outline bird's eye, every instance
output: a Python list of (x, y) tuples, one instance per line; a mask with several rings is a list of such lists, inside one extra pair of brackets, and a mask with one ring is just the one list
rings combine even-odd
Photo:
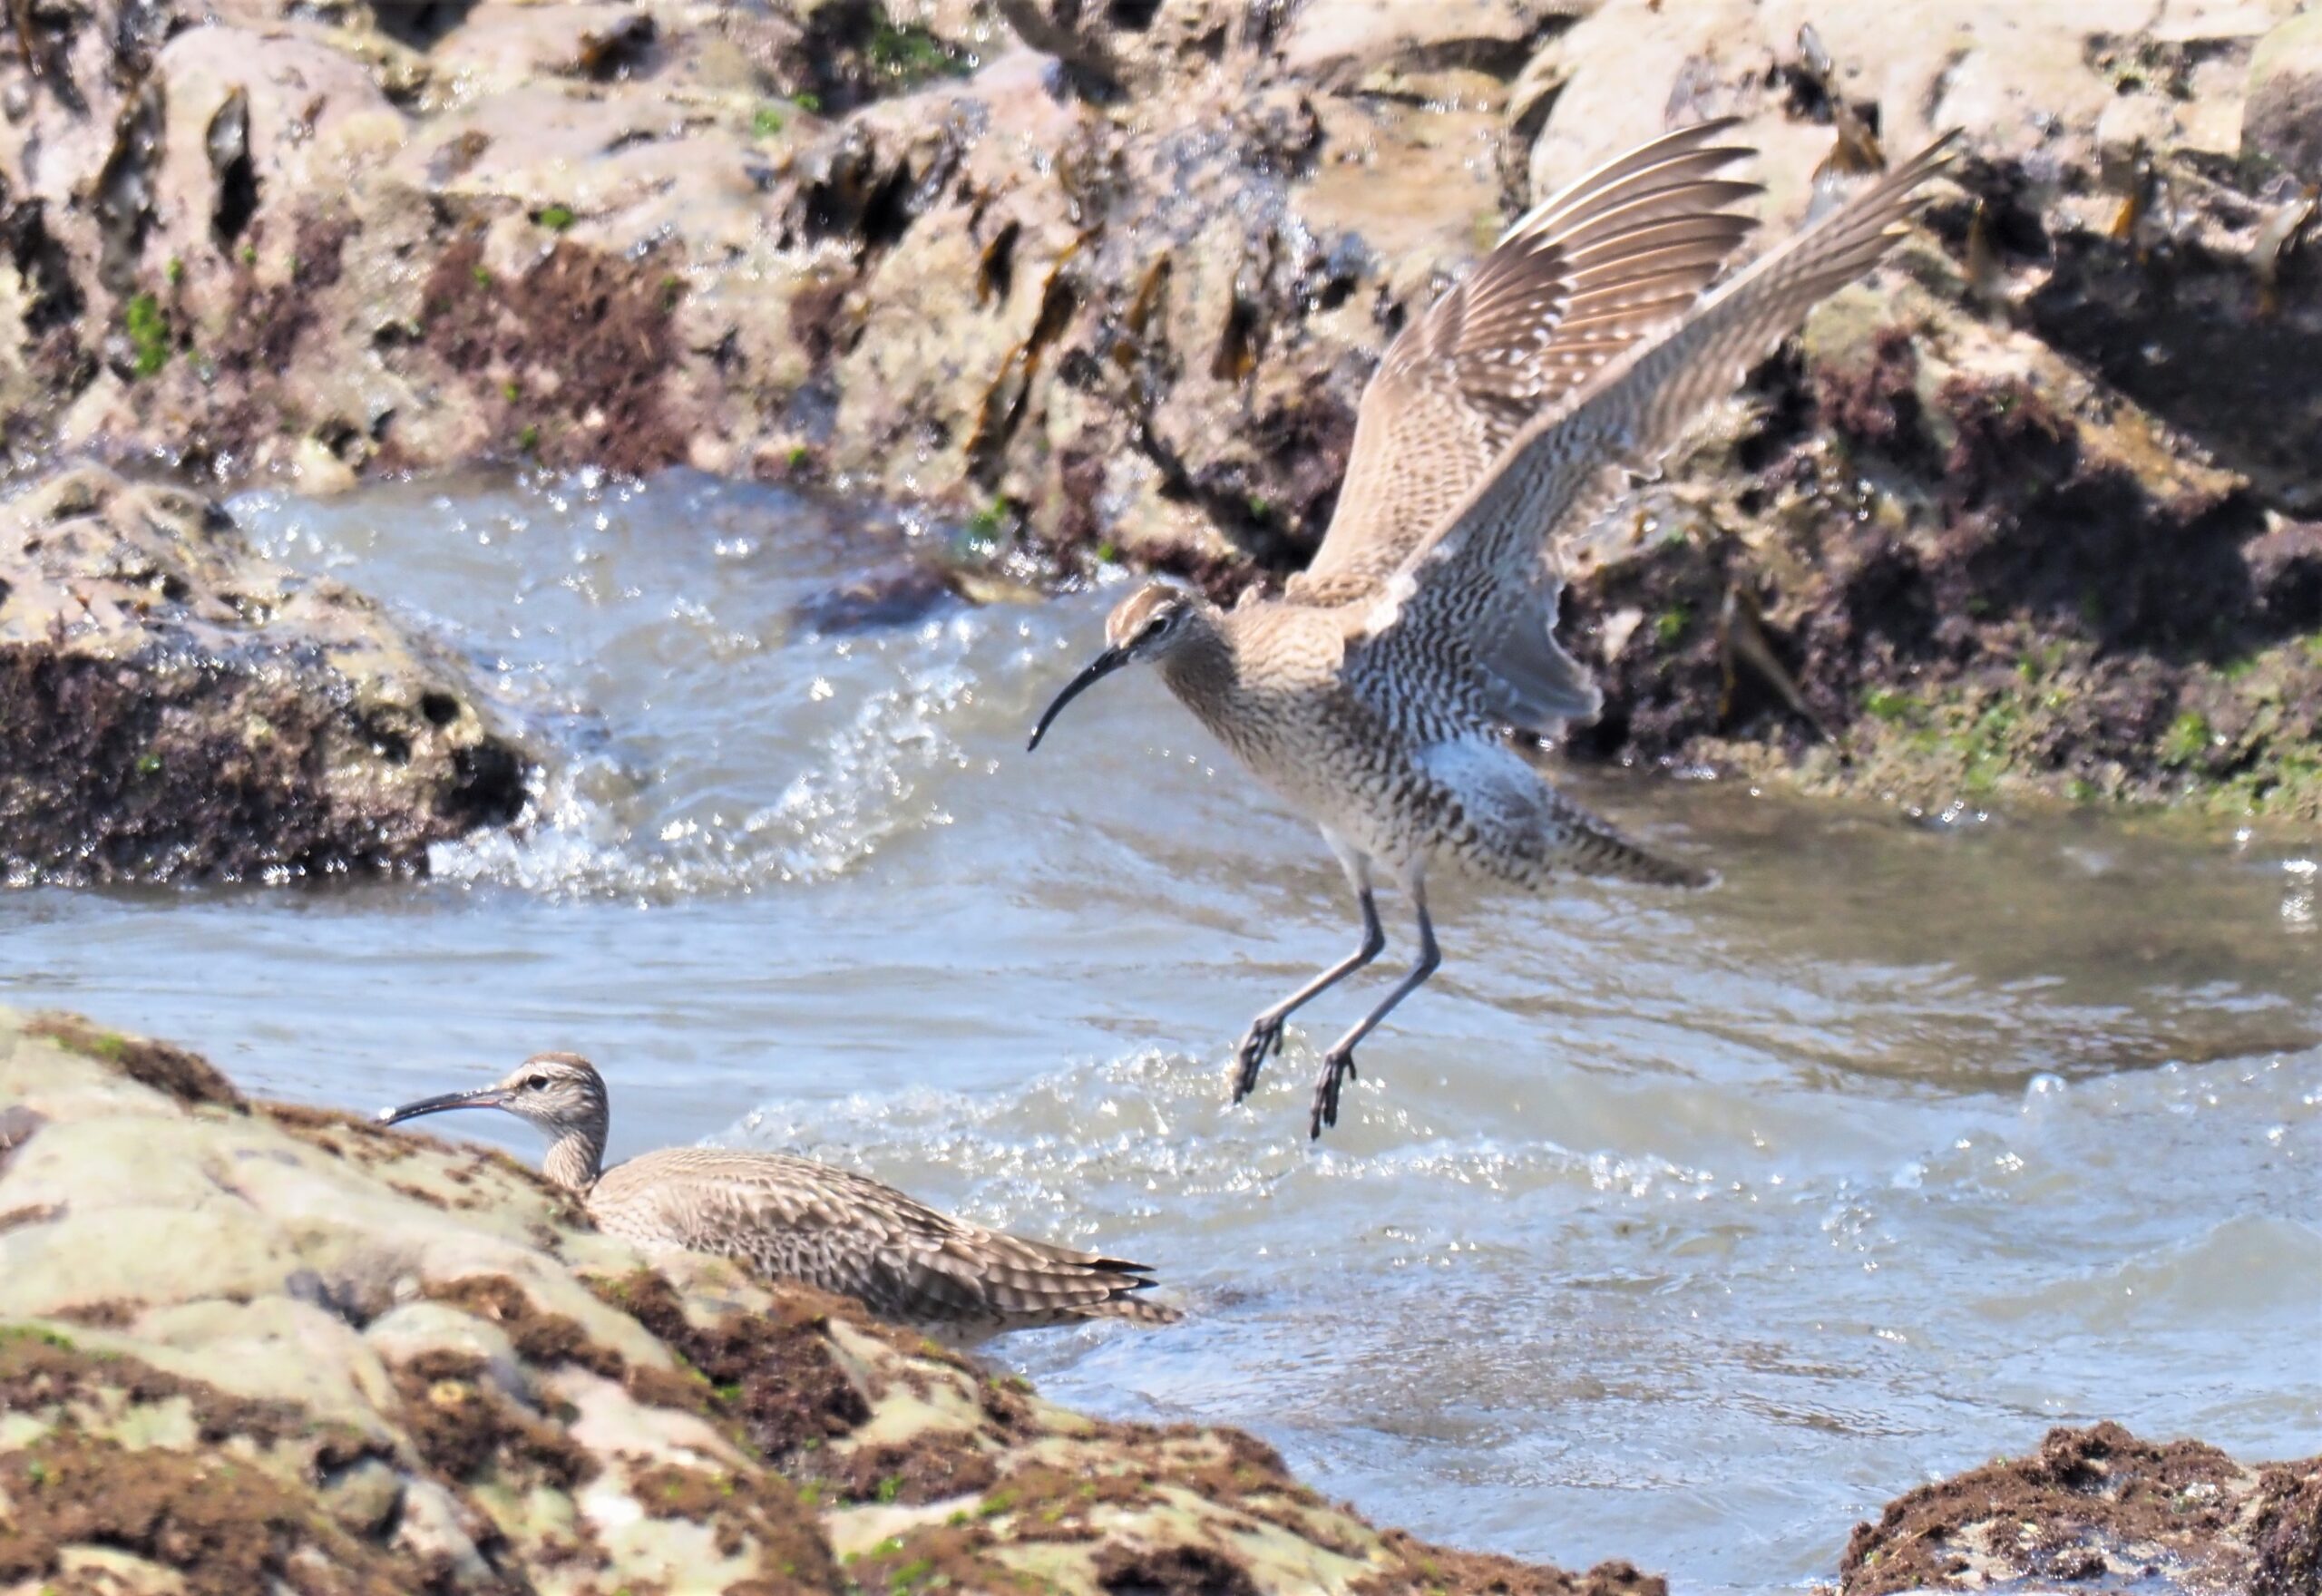
[(542, 1075), (532, 1075), (525, 1083), (528, 1088), (533, 1090), (545, 1090), (549, 1084), (548, 1078)]
[(1157, 637), (1166, 631), (1177, 619), (1179, 612), (1174, 608), (1158, 612), (1145, 628), (1145, 636)]

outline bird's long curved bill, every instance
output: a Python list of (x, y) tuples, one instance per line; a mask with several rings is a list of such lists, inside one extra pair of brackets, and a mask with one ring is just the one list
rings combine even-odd
[(1028, 752), (1037, 749), (1052, 722), (1069, 702), (1098, 680), (1127, 664), (1129, 657), (1127, 650), (1117, 647), (1108, 647), (1094, 658), (1051, 702), (1038, 722), (1028, 744)]
[(380, 1124), (392, 1124), (420, 1116), (460, 1109), (500, 1106), (502, 1101), (501, 1088), (494, 1086), (438, 1095), (380, 1111), (376, 1118)]

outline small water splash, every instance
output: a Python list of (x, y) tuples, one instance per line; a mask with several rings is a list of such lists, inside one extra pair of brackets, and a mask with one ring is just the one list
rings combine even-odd
[[(737, 771), (722, 780), (683, 786), (633, 781), (609, 757), (582, 758), (541, 781), (527, 815), (506, 833), (485, 833), (437, 846), (429, 856), (436, 878), (467, 886), (490, 884), (560, 896), (611, 895), (658, 902), (693, 893), (747, 893), (776, 885), (836, 878), (861, 866), (895, 837), (950, 824), (951, 818), (927, 787), (931, 772), (966, 769), (967, 757), (946, 722), (972, 700), (978, 677), (965, 658), (987, 629), (979, 617), (962, 615), (922, 628), (907, 647), (855, 647), (888, 681), (858, 696), (848, 719), (835, 731), (803, 750), (810, 756), (772, 802), (750, 809), (737, 796), (762, 776)], [(818, 706), (836, 696), (818, 676), (796, 697), (802, 706)]]
[[(640, 485), (585, 474), (493, 481), (458, 495), (394, 489), (322, 504), (258, 492), (234, 506), (259, 546), (305, 569), (346, 569), (351, 581), (392, 591), (404, 613), (448, 651), (467, 653), (485, 693), (546, 754), (526, 814), (511, 830), (439, 846), (430, 855), (435, 879), (463, 890), (495, 888), (556, 898), (607, 897), (661, 904), (691, 894), (741, 893), (847, 875), (898, 838), (951, 822), (932, 778), (966, 768), (951, 723), (973, 705), (981, 683), (1025, 650), (1013, 630), (936, 592), (931, 618), (909, 628), (828, 637), (798, 619), (831, 585), (892, 552), (896, 532), (790, 497), (682, 474)], [(411, 547), (412, 519), (424, 523), (425, 551)]]
[(2285, 930), (2293, 935), (2314, 935), (2322, 926), (2317, 920), (2317, 891), (2322, 889), (2322, 862), (2309, 857), (2285, 861), (2282, 866), (2284, 883), (2279, 914)]
[(922, 793), (924, 773), (939, 767), (965, 770), (967, 758), (944, 722), (971, 700), (977, 677), (960, 657), (981, 633), (979, 619), (963, 616), (920, 628), (919, 644), (934, 663), (913, 666), (909, 680), (868, 696), (844, 727), (827, 740), (816, 763), (795, 776), (777, 802), (748, 816), (743, 832), (766, 849), (784, 881), (835, 877), (868, 860), (886, 841), (903, 832), (949, 825), (952, 817)]

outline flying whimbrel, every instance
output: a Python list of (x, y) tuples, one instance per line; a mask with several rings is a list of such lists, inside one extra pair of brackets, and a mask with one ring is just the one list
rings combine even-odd
[(1139, 1295), (1152, 1286), (1146, 1266), (991, 1231), (938, 1212), (875, 1179), (785, 1153), (698, 1148), (663, 1149), (601, 1169), (610, 1114), (603, 1078), (586, 1059), (568, 1053), (538, 1054), (493, 1086), (433, 1096), (380, 1112), (384, 1124), (455, 1109), (489, 1108), (509, 1112), (551, 1137), (542, 1173), (579, 1198), (598, 1229), (652, 1251), (691, 1251), (732, 1258), (767, 1277), (795, 1280), (860, 1299), (883, 1318), (959, 1331), (1024, 1328), (1110, 1317), (1167, 1324), (1177, 1311)]
[(1534, 889), (1559, 870), (1668, 885), (1706, 885), (1703, 872), (1648, 852), (1546, 783), (1511, 744), (1511, 733), (1545, 736), (1601, 707), (1592, 676), (1553, 638), (1562, 586), (1558, 544), (1601, 523), (1624, 491), (1626, 471), (1650, 468), (1681, 440), (1683, 428), (1821, 300), (1881, 259), (1947, 153), (1946, 137), (1713, 290), (1708, 285), (1752, 223), (1727, 207), (1757, 189), (1716, 174), (1751, 151), (1718, 142), (1731, 120), (1699, 123), (1656, 139), (1587, 175), (1522, 218), (1475, 270), (1394, 339), (1364, 394), (1338, 511), (1313, 560), (1275, 599), (1246, 599), (1229, 611), (1166, 583), (1143, 587), (1110, 612), (1105, 649), (1048, 706), (1029, 740), (1035, 749), (1062, 707), (1103, 676), (1140, 658), (1156, 663), (1167, 686), (1255, 774), (1318, 823), (1356, 894), (1363, 928), (1356, 950), (1257, 1017), (1238, 1046), (1233, 1101), (1247, 1095), (1293, 1011), (1377, 958), (1385, 942), (1373, 897), (1373, 870), (1390, 873), (1413, 901), (1420, 955), (1409, 972), (1326, 1053), (1312, 1098), (1310, 1134), (1333, 1124), (1356, 1046), (1437, 968), (1439, 955), (1424, 894), (1428, 870), (1440, 865)]

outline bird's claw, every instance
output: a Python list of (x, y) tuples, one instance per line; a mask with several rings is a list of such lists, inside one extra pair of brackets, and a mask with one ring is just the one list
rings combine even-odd
[(1319, 1139), (1324, 1126), (1335, 1127), (1343, 1082), (1359, 1076), (1351, 1053), (1334, 1050), (1324, 1056), (1322, 1070), (1316, 1083), (1310, 1123), (1310, 1139)]
[(1263, 1064), (1269, 1054), (1280, 1054), (1283, 1047), (1284, 1019), (1262, 1017), (1254, 1022), (1238, 1046), (1231, 1101), (1237, 1105), (1254, 1090)]

